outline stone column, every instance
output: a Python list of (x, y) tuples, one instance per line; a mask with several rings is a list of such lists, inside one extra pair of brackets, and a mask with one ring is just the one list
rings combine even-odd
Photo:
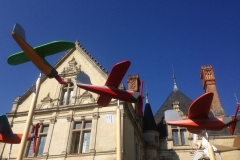
[(43, 156), (48, 156), (49, 154), (49, 150), (51, 142), (53, 132), (55, 123), (56, 121), (56, 117), (55, 117), (51, 119), (50, 118), (50, 122), (47, 136), (45, 145), (43, 153)]
[(69, 144), (70, 139), (71, 141), (71, 128), (73, 119), (72, 115), (70, 115), (66, 117), (67, 119), (67, 127), (65, 131), (65, 137), (63, 145), (64, 144), (65, 144), (62, 149), (61, 156), (66, 157), (66, 156), (69, 152), (69, 147), (70, 149)]
[(98, 111), (94, 112), (92, 116), (93, 116), (92, 123), (92, 127), (90, 141), (89, 148), (89, 152), (91, 155), (89, 156), (89, 160), (94, 160), (94, 158), (96, 151), (96, 147), (95, 149), (96, 143), (97, 130), (98, 124), (98, 120), (99, 116), (98, 107), (96, 110)]

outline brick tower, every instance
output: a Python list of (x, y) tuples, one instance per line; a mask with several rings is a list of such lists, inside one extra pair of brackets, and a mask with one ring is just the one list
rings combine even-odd
[(211, 109), (215, 117), (216, 116), (224, 116), (225, 114), (225, 113), (221, 105), (217, 90), (215, 82), (215, 78), (213, 68), (212, 66), (202, 66), (201, 69), (200, 73), (200, 77), (202, 82), (203, 90), (204, 88), (205, 92), (213, 92), (214, 94), (213, 100), (212, 104)]

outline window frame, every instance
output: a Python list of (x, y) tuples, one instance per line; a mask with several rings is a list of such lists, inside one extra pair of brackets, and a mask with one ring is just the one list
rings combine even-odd
[[(75, 87), (73, 82), (69, 81), (71, 82), (67, 82), (67, 84), (63, 85), (61, 92), (60, 101), (59, 105), (70, 105), (72, 104), (74, 88)], [(66, 93), (66, 97), (65, 99), (65, 95)]]
[[(74, 121), (72, 127), (71, 131), (70, 148), (69, 147), (70, 151), (69, 153), (72, 154), (85, 154), (90, 152), (90, 146), (89, 146), (91, 139), (92, 122), (91, 120), (81, 120), (79, 121)], [(90, 133), (89, 135), (88, 150), (87, 152), (83, 152), (84, 135), (86, 133)], [(75, 146), (72, 145), (76, 145), (73, 142), (74, 137), (74, 133), (78, 133), (80, 134), (79, 136), (79, 140), (78, 145), (77, 152), (75, 152)], [(81, 128), (79, 128), (75, 129), (76, 124), (80, 124), (79, 123), (81, 124)], [(91, 126), (86, 128), (85, 128), (87, 123), (91, 123)]]
[[(35, 141), (33, 140), (28, 142), (27, 150), (26, 153), (26, 157), (39, 157), (43, 156), (44, 152), (44, 149), (45, 147), (48, 134), (49, 128), (50, 125), (48, 124), (40, 124), (40, 127), (38, 131), (38, 136), (36, 144), (36, 152), (34, 153), (32, 153), (32, 151), (30, 152), (31, 149), (32, 150), (31, 144)], [(43, 152), (41, 155), (37, 155), (39, 154), (39, 148), (41, 144), (41, 138), (39, 137), (43, 137), (46, 136), (45, 143), (43, 148)], [(44, 128), (44, 127), (48, 127), (47, 131), (45, 132), (43, 132)], [(35, 126), (33, 127), (32, 128), (32, 132), (30, 133), (34, 132), (34, 130)], [(29, 156), (29, 151), (32, 155)]]
[[(175, 127), (171, 127), (172, 134), (173, 146), (188, 146), (189, 144), (187, 133), (188, 133), (186, 128), (184, 128), (173, 126)], [(175, 138), (177, 138), (178, 142), (179, 143), (176, 143)], [(173, 133), (178, 133), (176, 134), (177, 136), (177, 137), (173, 135), (175, 134)], [(183, 137), (182, 135), (183, 132)]]

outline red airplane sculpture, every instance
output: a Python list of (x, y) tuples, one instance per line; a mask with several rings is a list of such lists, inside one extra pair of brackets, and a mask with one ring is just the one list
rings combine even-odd
[[(123, 101), (130, 102), (132, 103), (137, 102), (138, 98), (141, 97), (140, 99), (139, 106), (139, 115), (142, 115), (141, 111), (142, 99), (143, 97), (139, 95), (139, 92), (135, 92), (127, 90), (123, 90), (119, 89), (118, 88), (121, 82), (131, 63), (132, 62), (125, 60), (127, 61), (120, 62), (114, 65), (107, 79), (104, 86), (100, 86), (92, 85), (92, 84), (88, 75), (83, 72), (80, 72), (77, 76), (77, 86), (86, 90), (96, 93), (100, 95), (97, 102), (100, 106), (107, 106), (110, 102), (112, 98), (117, 99)], [(142, 88), (143, 82), (142, 80), (141, 84), (141, 88)]]
[(25, 33), (24, 29), (18, 24), (15, 24), (14, 28), (12, 32), (12, 36), (16, 42), (20, 47), (23, 51), (14, 54), (9, 56), (8, 61), (9, 65), (17, 65), (31, 61), (32, 61), (34, 65), (48, 77), (50, 78), (54, 78), (61, 84), (66, 84), (66, 83), (58, 74), (58, 73), (55, 68), (52, 67), (44, 58), (47, 56), (49, 56), (75, 47), (75, 44), (71, 42), (65, 41), (56, 41), (52, 42), (33, 48), (26, 42)]
[[(8, 120), (6, 115), (2, 115), (1, 117), (0, 115), (0, 142), (12, 144), (19, 144), (21, 142), (22, 134), (15, 134), (13, 133), (8, 121)], [(34, 140), (33, 153), (35, 153), (36, 149), (36, 141), (38, 137), (38, 133), (39, 123), (37, 123), (34, 130), (34, 133), (28, 135), (28, 140)]]
[(204, 130), (221, 130), (225, 127), (229, 126), (230, 133), (233, 134), (236, 126), (237, 120), (237, 116), (240, 108), (240, 104), (237, 105), (236, 112), (234, 116), (222, 117), (218, 118), (216, 117), (212, 118), (208, 117), (208, 116), (212, 102), (213, 96), (214, 94), (211, 92), (209, 92), (204, 94), (195, 100), (190, 106), (188, 111), (188, 115), (187, 119), (182, 119), (175, 110), (169, 110), (165, 111), (165, 120), (168, 125), (178, 126), (187, 128), (189, 132), (197, 134), (199, 134)]

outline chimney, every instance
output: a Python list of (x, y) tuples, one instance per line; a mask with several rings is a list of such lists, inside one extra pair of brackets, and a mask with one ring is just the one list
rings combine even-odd
[(140, 79), (138, 74), (136, 75), (129, 75), (127, 79), (128, 86), (128, 90), (136, 92), (139, 92), (140, 84)]
[(225, 114), (225, 113), (221, 105), (217, 90), (215, 82), (215, 78), (213, 68), (210, 64), (210, 66), (203, 66), (201, 67), (200, 76), (202, 83), (203, 89), (205, 90), (205, 94), (207, 92), (213, 92), (214, 94), (214, 95), (211, 107), (212, 113), (213, 111), (214, 116), (224, 116)]

